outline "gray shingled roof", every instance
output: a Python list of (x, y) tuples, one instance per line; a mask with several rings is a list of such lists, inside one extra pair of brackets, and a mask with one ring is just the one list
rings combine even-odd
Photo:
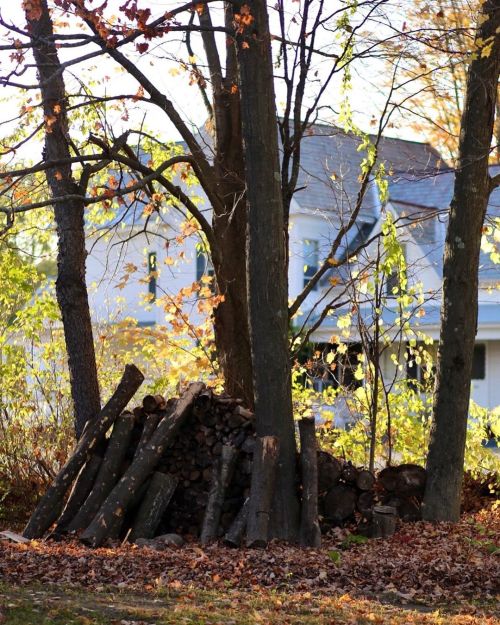
[[(343, 216), (349, 213), (355, 203), (360, 184), (358, 178), (361, 172), (360, 165), (366, 154), (358, 149), (362, 139), (354, 135), (347, 133), (334, 126), (322, 125), (314, 125), (304, 137), (301, 146), (301, 170), (298, 182), (299, 191), (293, 196), (301, 208), (314, 211), (336, 211)], [(443, 162), (440, 156), (429, 144), (384, 137), (379, 144), (379, 161), (384, 163), (388, 171), (400, 172), (409, 175), (422, 175), (436, 171)], [(377, 214), (379, 202), (375, 193), (369, 192), (366, 196), (359, 218), (370, 221)], [(370, 138), (375, 142), (375, 136)]]

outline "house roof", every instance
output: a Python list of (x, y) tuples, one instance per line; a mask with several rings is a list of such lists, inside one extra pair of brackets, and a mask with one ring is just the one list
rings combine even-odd
[[(362, 138), (346, 132), (334, 126), (315, 124), (306, 132), (301, 145), (301, 167), (297, 186), (299, 190), (295, 193), (294, 198), (301, 208), (314, 211), (337, 211), (340, 217), (346, 217), (354, 207), (359, 189), (359, 176), (361, 172), (361, 163), (366, 155), (364, 151), (358, 151)], [(442, 164), (442, 160), (438, 152), (428, 144), (394, 138), (384, 137), (380, 141), (378, 162), (385, 164), (387, 170), (411, 176), (416, 175), (421, 176), (435, 172)], [(359, 215), (360, 220), (372, 221), (378, 214), (380, 204), (376, 191), (373, 187), (367, 194)], [(371, 141), (375, 141), (376, 137), (370, 136)]]

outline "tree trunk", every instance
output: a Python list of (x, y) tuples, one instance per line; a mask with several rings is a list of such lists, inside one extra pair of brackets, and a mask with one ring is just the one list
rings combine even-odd
[(153, 434), (145, 448), (133, 462), (106, 499), (98, 513), (81, 537), (82, 541), (91, 546), (95, 547), (100, 546), (107, 537), (117, 521), (122, 518), (135, 493), (158, 463), (166, 448), (172, 441), (180, 428), (190, 414), (191, 407), (197, 396), (204, 387), (203, 383), (197, 382), (190, 385), (188, 389), (178, 401), (174, 412), (164, 417)]
[(213, 232), (219, 253), (214, 265), (218, 291), (224, 298), (214, 310), (214, 329), (218, 360), (224, 377), (226, 392), (233, 397), (240, 397), (250, 409), (254, 406), (253, 383), (248, 318), (246, 267), (246, 233), (247, 223), (244, 164), (240, 108), (240, 94), (232, 89), (236, 81), (234, 52), (228, 44), (228, 63), (227, 74), (220, 92), (214, 95), (215, 127), (215, 160), (214, 164), (217, 191), (222, 203), (222, 210), (213, 209)]
[(300, 443), (300, 458), (301, 464), (302, 486), (301, 518), (300, 529), (300, 543), (305, 546), (321, 547), (321, 533), (318, 518), (318, 462), (317, 445), (314, 418), (304, 418), (299, 421)]
[[(245, 156), (248, 212), (247, 249), (247, 285), (249, 305), (249, 320), (254, 387), (257, 436), (276, 436), (279, 441), (279, 457), (271, 523), (271, 536), (294, 541), (298, 534), (299, 507), (295, 485), (296, 473), (296, 450), (291, 396), (291, 377), (288, 340), (288, 297), (283, 205), (281, 192), (277, 129), (270, 36), (266, 3), (262, 0), (254, 0), (247, 3), (253, 20), (250, 25), (237, 35), (240, 73), (241, 108)], [(260, 478), (253, 471), (252, 480)]]
[[(487, 0), (482, 6), (477, 34), (475, 56), (469, 65), (464, 109), (461, 124), (458, 165), (445, 245), (443, 275), (443, 300), (441, 314), (441, 324), (431, 438), (427, 463), (427, 480), (423, 512), (425, 520), (458, 522), (460, 511), (460, 498), (462, 482), (474, 343), (477, 327), (478, 285), (478, 268), (482, 229), (491, 188), (488, 167), (488, 162), (492, 138), (500, 63), (500, 50), (497, 31), (500, 25), (500, 13), (497, 0)], [(479, 46), (480, 40), (485, 45), (494, 41), (489, 54), (483, 54)]]
[[(47, 169), (47, 181), (53, 198), (82, 194), (82, 200), (71, 199), (54, 202), (54, 211), (58, 237), (58, 248), (56, 294), (62, 317), (70, 375), (71, 389), (75, 415), (75, 431), (78, 439), (87, 421), (95, 417), (100, 412), (100, 400), (93, 337), (85, 276), (86, 251), (85, 246), (83, 193), (73, 180), (71, 164)], [(62, 70), (53, 36), (53, 26), (46, 0), (40, 0), (41, 15), (39, 19), (31, 19), (27, 10), (27, 21), (31, 36), (34, 56), (38, 74), (45, 121), (45, 158), (50, 161), (67, 159), (71, 157), (69, 146), (66, 94)]]
[(75, 451), (61, 470), (38, 504), (29, 521), (24, 531), (24, 536), (31, 539), (40, 538), (60, 514), (66, 492), (93, 451), (117, 417), (124, 409), (139, 387), (144, 379), (142, 373), (133, 365), (127, 365), (121, 380), (115, 392), (94, 421), (88, 426), (78, 443)]

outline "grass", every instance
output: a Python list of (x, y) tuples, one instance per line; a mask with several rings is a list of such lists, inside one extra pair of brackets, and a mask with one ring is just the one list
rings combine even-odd
[(197, 589), (159, 589), (152, 593), (138, 594), (125, 589), (103, 589), (99, 591), (79, 590), (62, 587), (19, 587), (0, 585), (0, 624), (5, 625), (232, 625), (367, 625), (390, 623), (394, 625), (478, 625), (499, 623), (494, 617), (488, 618), (484, 612), (471, 608), (467, 614), (458, 614), (451, 611), (435, 611), (430, 608), (410, 608), (364, 599), (356, 599), (349, 596), (314, 596), (310, 593), (282, 593), (256, 590), (251, 592), (219, 591), (204, 591)]

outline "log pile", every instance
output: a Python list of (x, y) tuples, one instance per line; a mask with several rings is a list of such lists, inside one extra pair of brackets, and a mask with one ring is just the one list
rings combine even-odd
[[(40, 538), (57, 521), (51, 536), (56, 537), (77, 533), (82, 541), (92, 546), (99, 546), (108, 538), (136, 540), (140, 538), (151, 538), (159, 532), (200, 535), (204, 542), (219, 537), (229, 529), (249, 493), (252, 467), (253, 450), (256, 443), (253, 413), (243, 408), (241, 400), (215, 394), (200, 383), (193, 383), (180, 398), (166, 401), (163, 397), (148, 395), (143, 398), (142, 404), (131, 411), (122, 412), (142, 381), (142, 374), (131, 365), (126, 371), (117, 391), (94, 422), (90, 423), (71, 457), (37, 507), (24, 532), (26, 538)], [(63, 511), (63, 503), (72, 483), (73, 487)], [(122, 397), (118, 403), (115, 396)]]
[[(51, 535), (55, 538), (76, 534), (86, 545), (98, 547), (108, 540), (145, 541), (159, 535), (187, 535), (198, 537), (203, 544), (221, 537), (230, 545), (239, 546), (244, 540), (249, 547), (266, 545), (279, 447), (279, 441), (273, 436), (256, 437), (253, 413), (243, 407), (241, 401), (225, 395), (217, 395), (198, 382), (191, 384), (180, 398), (168, 399), (158, 395), (147, 395), (133, 411), (123, 411), (143, 381), (143, 375), (130, 364), (112, 397), (95, 420), (89, 422), (73, 453), (37, 507), (24, 531), (25, 538), (41, 538), (56, 521)], [(300, 451), (298, 459), (301, 506), (300, 541), (302, 545), (321, 546), (321, 530), (351, 522), (360, 517), (375, 524), (375, 506), (382, 504), (406, 520), (418, 519), (425, 480), (425, 470), (412, 464), (384, 469), (376, 479), (373, 474), (318, 450), (313, 418), (299, 421)]]
[(318, 451), (319, 481), (319, 511), (323, 529), (355, 521), (357, 514), (364, 521), (372, 521), (374, 507), (380, 504), (394, 508), (399, 518), (404, 521), (416, 521), (421, 519), (421, 505), (425, 489), (426, 475), (425, 469), (417, 465), (407, 464), (386, 468), (380, 471), (377, 476), (365, 469), (355, 467), (349, 461), (343, 462), (335, 458), (325, 451)]

